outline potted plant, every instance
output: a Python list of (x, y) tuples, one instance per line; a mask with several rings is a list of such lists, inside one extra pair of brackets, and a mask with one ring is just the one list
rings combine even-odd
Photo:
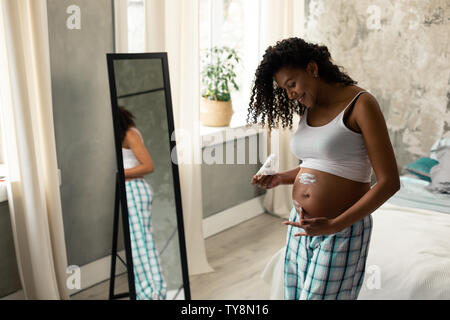
[(233, 112), (230, 91), (231, 86), (238, 91), (239, 88), (235, 81), (236, 77), (235, 68), (240, 59), (235, 49), (230, 48), (226, 46), (219, 47), (215, 46), (202, 52), (202, 59), (201, 64), (202, 68), (201, 75), (202, 88), (200, 110), (200, 120), (203, 125), (217, 127), (229, 125)]

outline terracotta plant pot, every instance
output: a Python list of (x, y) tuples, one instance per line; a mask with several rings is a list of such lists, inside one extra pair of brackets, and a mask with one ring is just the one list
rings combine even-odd
[(200, 106), (200, 120), (203, 126), (220, 127), (227, 126), (230, 124), (233, 113), (232, 104), (231, 100), (229, 101), (224, 101), (210, 100), (203, 97), (202, 96)]

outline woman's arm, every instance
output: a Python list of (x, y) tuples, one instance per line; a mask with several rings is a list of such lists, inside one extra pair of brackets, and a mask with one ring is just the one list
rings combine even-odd
[(281, 179), (281, 184), (293, 184), (297, 175), (301, 168), (302, 167), (298, 166), (293, 169), (286, 171), (278, 173), (280, 175)]
[(125, 178), (134, 178), (143, 176), (154, 171), (154, 167), (152, 159), (144, 143), (140, 137), (136, 132), (132, 130), (128, 130), (125, 139), (128, 145), (136, 157), (140, 164), (132, 168), (126, 169), (124, 170)]
[(340, 215), (334, 219), (335, 225), (339, 230), (345, 229), (373, 212), (397, 192), (400, 188), (400, 182), (395, 155), (390, 141), (385, 119), (375, 98), (369, 94), (361, 95), (354, 108), (355, 118), (358, 126), (361, 130), (372, 166), (378, 182), (362, 197), (354, 204)]

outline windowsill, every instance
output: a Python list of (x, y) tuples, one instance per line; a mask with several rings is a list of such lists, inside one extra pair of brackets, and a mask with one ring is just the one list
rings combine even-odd
[(247, 114), (245, 110), (234, 113), (231, 120), (230, 125), (225, 127), (214, 127), (204, 126), (200, 124), (200, 133), (202, 141), (202, 147), (210, 146), (220, 144), (226, 143), (227, 142), (261, 133), (264, 133), (266, 130), (260, 127), (254, 125), (246, 129), (246, 120)]

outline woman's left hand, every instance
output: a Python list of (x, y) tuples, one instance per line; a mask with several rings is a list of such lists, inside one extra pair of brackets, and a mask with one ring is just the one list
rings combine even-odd
[(311, 236), (330, 235), (339, 232), (334, 219), (330, 219), (323, 217), (305, 219), (301, 209), (299, 213), (300, 218), (300, 222), (286, 221), (282, 223), (286, 225), (290, 225), (296, 227), (301, 228), (306, 232), (297, 233), (293, 236)]

